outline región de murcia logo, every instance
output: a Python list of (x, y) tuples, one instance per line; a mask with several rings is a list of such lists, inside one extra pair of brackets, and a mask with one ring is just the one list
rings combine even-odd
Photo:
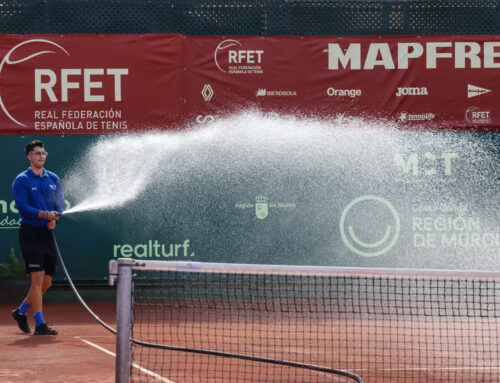
[(276, 209), (292, 209), (296, 208), (296, 204), (292, 202), (280, 202), (270, 201), (269, 198), (263, 195), (258, 195), (255, 199), (255, 203), (235, 203), (235, 208), (243, 210), (250, 209), (254, 208), (256, 219), (263, 220), (267, 218), (271, 211), (273, 211)]

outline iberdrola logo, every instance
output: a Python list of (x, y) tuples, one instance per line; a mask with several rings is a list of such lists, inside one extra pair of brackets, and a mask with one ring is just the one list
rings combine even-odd
[(269, 207), (268, 202), (268, 198), (262, 195), (260, 195), (256, 197), (256, 201), (255, 208), (257, 218), (262, 220), (265, 219), (268, 215), (268, 209)]

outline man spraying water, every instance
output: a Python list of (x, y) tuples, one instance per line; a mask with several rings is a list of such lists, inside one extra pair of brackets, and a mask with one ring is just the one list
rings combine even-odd
[(26, 333), (30, 333), (30, 328), (27, 321), (26, 313), (31, 307), (36, 324), (34, 335), (57, 335), (57, 330), (50, 328), (44, 320), (42, 312), (42, 296), (50, 287), (55, 273), (57, 260), (57, 250), (51, 231), (55, 229), (57, 222), (65, 207), (65, 201), (60, 178), (55, 174), (43, 168), (48, 154), (45, 150), (44, 145), (40, 140), (33, 140), (25, 148), (30, 167), (15, 178), (12, 187), (15, 202), (21, 216), (21, 225), (19, 231), (19, 241), (26, 272), (30, 274), (31, 282), (28, 294), (20, 306), (11, 313), (16, 321), (20, 330)]

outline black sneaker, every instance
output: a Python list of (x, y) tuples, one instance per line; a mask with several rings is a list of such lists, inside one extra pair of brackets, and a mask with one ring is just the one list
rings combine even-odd
[(27, 316), (19, 313), (19, 309), (17, 309), (12, 311), (12, 316), (17, 323), (20, 330), (25, 333), (30, 333), (30, 328), (27, 322)]
[(58, 333), (58, 331), (49, 327), (48, 327), (47, 323), (43, 323), (38, 326), (36, 326), (35, 330), (34, 335), (57, 335)]

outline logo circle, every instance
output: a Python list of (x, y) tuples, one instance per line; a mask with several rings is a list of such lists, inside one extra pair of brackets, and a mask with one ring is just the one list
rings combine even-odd
[(226, 70), (221, 67), (218, 60), (218, 56), (219, 52), (228, 48), (235, 46), (239, 46), (243, 45), (239, 41), (231, 39), (230, 39), (222, 41), (215, 50), (214, 55), (214, 60), (216, 65), (219, 70), (223, 72), (227, 72)]
[[(365, 257), (376, 257), (384, 254), (392, 248), (398, 239), (400, 232), (400, 220), (399, 215), (393, 205), (388, 201), (381, 197), (373, 195), (366, 195), (357, 198), (350, 202), (345, 208), (342, 213), (340, 221), (340, 230), (342, 239), (345, 245), (355, 254)], [(350, 210), (359, 203), (366, 201), (374, 201), (382, 204), (389, 210), (395, 221), (394, 230), (391, 225), (386, 226), (386, 231), (384, 235), (379, 241), (372, 243), (368, 243), (361, 240), (356, 236), (352, 226), (348, 226), (348, 235), (346, 232), (345, 221)]]

